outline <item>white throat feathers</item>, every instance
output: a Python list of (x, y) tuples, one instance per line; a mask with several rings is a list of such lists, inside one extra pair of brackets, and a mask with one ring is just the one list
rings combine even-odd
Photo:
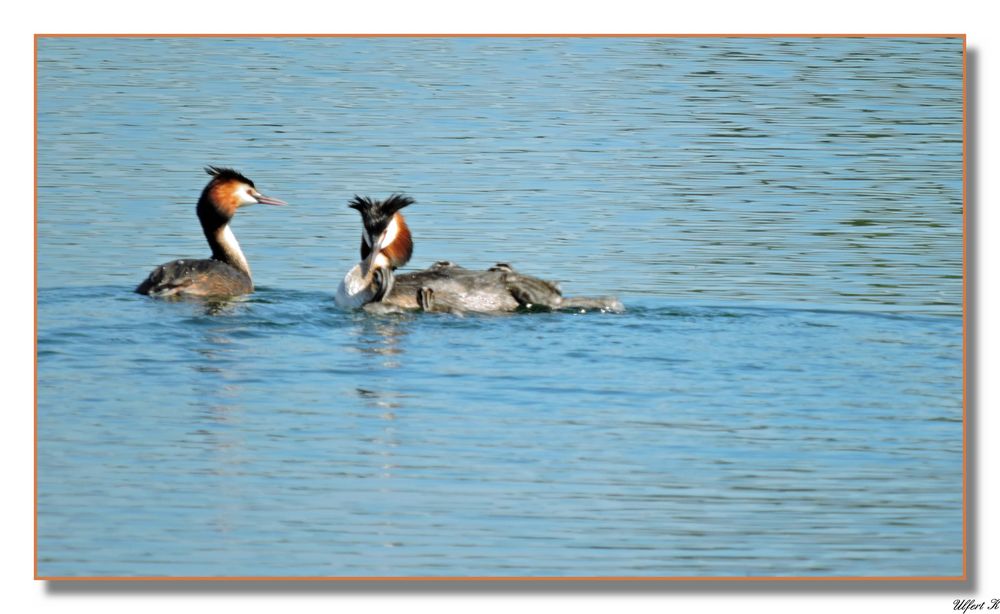
[(228, 224), (226, 224), (218, 231), (217, 236), (218, 240), (230, 263), (247, 274), (247, 276), (251, 276), (250, 267), (244, 255), (236, 238)]

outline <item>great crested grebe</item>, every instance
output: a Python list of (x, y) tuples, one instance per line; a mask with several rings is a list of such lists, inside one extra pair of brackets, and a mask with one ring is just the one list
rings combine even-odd
[(372, 252), (371, 248), (373, 237), (377, 237), (382, 245), (381, 254), (377, 257), (386, 259), (392, 271), (406, 264), (412, 256), (413, 246), (411, 233), (400, 210), (415, 202), (412, 198), (399, 194), (394, 194), (382, 202), (365, 197), (355, 196), (348, 206), (362, 214), (364, 224), (360, 249), (362, 261), (368, 259)]
[(370, 303), (382, 300), (389, 291), (393, 280), (392, 271), (408, 262), (412, 255), (413, 247), (411, 234), (400, 209), (414, 203), (414, 199), (395, 193), (383, 201), (355, 196), (348, 206), (360, 212), (363, 223), (361, 246), (361, 262), (353, 267), (340, 283), (335, 299), (339, 307), (358, 308)]
[[(615, 297), (563, 297), (557, 284), (535, 277), (521, 274), (505, 263), (499, 263), (485, 271), (469, 270), (450, 262), (439, 262), (422, 271), (397, 275), (392, 272), (408, 260), (413, 248), (412, 238), (398, 210), (414, 202), (410, 197), (394, 195), (385, 201), (356, 197), (349, 206), (359, 211), (363, 221), (362, 261), (348, 272), (338, 289), (335, 303), (344, 308), (363, 308), (368, 311), (385, 313), (410, 310), (458, 313), (472, 312), (485, 313), (510, 312), (522, 310), (594, 310), (620, 312), (625, 308)], [(404, 237), (402, 245), (396, 245)]]
[(180, 259), (158, 266), (150, 274), (134, 291), (140, 294), (161, 297), (225, 297), (246, 294), (253, 291), (250, 267), (229, 225), (237, 210), (241, 207), (253, 204), (286, 205), (284, 201), (266, 196), (257, 191), (252, 181), (233, 169), (210, 166), (204, 169), (212, 178), (203, 190), (197, 205), (196, 211), (212, 253), (211, 259)]

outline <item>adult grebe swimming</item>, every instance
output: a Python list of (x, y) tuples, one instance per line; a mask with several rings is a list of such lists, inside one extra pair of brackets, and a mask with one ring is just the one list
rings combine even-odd
[(253, 291), (250, 267), (229, 225), (238, 208), (252, 204), (287, 205), (284, 201), (262, 195), (256, 189), (252, 181), (233, 169), (209, 166), (205, 170), (212, 178), (203, 190), (196, 209), (203, 230), (212, 251), (211, 259), (188, 259), (176, 260), (156, 267), (134, 291), (138, 293), (158, 297), (182, 296), (203, 297), (225, 297), (246, 294)]
[(393, 280), (392, 271), (408, 262), (412, 255), (413, 247), (411, 234), (400, 209), (414, 203), (414, 199), (401, 195), (394, 194), (384, 201), (356, 196), (348, 206), (359, 211), (362, 217), (363, 225), (361, 245), (361, 262), (351, 269), (340, 283), (335, 299), (339, 307), (358, 308), (370, 303), (382, 300), (389, 291)]
[[(517, 272), (508, 264), (500, 263), (484, 271), (469, 270), (450, 262), (439, 262), (422, 271), (395, 275), (393, 270), (408, 261), (413, 249), (412, 237), (398, 210), (414, 203), (413, 199), (399, 195), (394, 195), (385, 201), (356, 197), (349, 206), (359, 211), (363, 221), (362, 254), (363, 260), (349, 271), (340, 285), (335, 300), (339, 307), (360, 308), (374, 312), (390, 312), (412, 310), (459, 313), (469, 312), (490, 313), (524, 310), (594, 310), (618, 312), (625, 309), (615, 297), (563, 297), (557, 284)], [(404, 237), (402, 245), (396, 245)]]

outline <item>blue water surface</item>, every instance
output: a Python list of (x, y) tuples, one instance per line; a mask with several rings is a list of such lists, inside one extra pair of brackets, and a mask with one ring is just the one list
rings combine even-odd
[[(605, 38), (196, 38), (40, 38), (38, 44), (38, 572), (44, 576), (936, 576), (962, 574), (962, 42), (961, 38), (833, 39)], [(371, 315), (337, 310), (331, 299), (341, 276), (358, 258), (360, 219), (345, 204), (354, 194), (384, 196), (402, 191), (418, 199), (406, 212), (417, 243), (411, 270), (445, 258), (473, 268), (500, 262), (560, 282), (566, 294), (617, 294), (627, 306), (625, 314)], [(130, 293), (155, 264), (209, 254), (193, 211), (207, 164), (234, 165), (290, 207), (242, 210), (232, 226), (252, 264), (257, 293), (225, 304), (156, 301)]]

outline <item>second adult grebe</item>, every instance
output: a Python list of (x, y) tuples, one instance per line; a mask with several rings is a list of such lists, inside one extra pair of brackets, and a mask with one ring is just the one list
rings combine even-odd
[(399, 194), (394, 194), (384, 201), (379, 201), (364, 197), (357, 196), (349, 203), (349, 207), (361, 212), (364, 225), (360, 250), (362, 261), (368, 259), (372, 252), (372, 241), (377, 240), (382, 246), (380, 258), (385, 258), (392, 270), (402, 267), (412, 258), (413, 244), (410, 231), (400, 209), (415, 203), (412, 198)]
[(338, 306), (349, 308), (359, 308), (369, 303), (381, 300), (390, 290), (392, 279), (392, 271), (408, 262), (412, 254), (413, 246), (411, 235), (400, 210), (414, 203), (414, 199), (401, 195), (395, 194), (383, 201), (357, 196), (349, 203), (349, 207), (357, 210), (361, 215), (363, 223), (361, 250), (362, 261), (349, 271), (339, 285), (335, 299)]
[(252, 181), (233, 169), (209, 166), (205, 170), (212, 178), (203, 190), (196, 209), (204, 233), (212, 251), (211, 259), (188, 259), (176, 260), (156, 267), (134, 291), (138, 293), (158, 297), (227, 297), (251, 293), (253, 289), (250, 267), (229, 225), (237, 210), (241, 207), (253, 204), (286, 205), (284, 201), (266, 196), (257, 191)]

